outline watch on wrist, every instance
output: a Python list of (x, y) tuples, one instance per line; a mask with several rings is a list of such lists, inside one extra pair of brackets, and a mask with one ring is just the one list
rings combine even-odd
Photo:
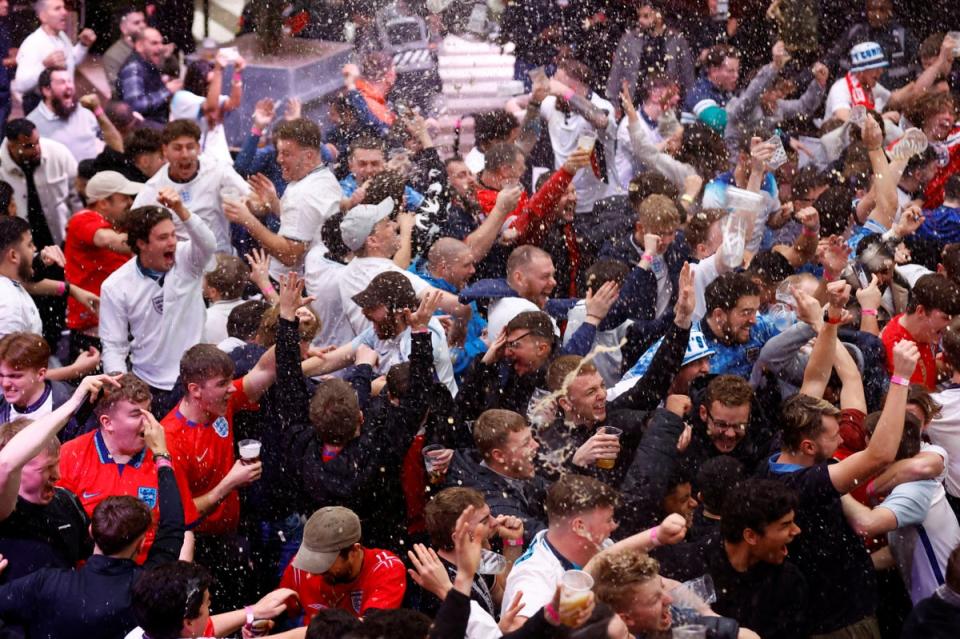
[(155, 459), (164, 459), (168, 461), (172, 461), (171, 455), (167, 452), (160, 452), (158, 453), (154, 453), (153, 455)]

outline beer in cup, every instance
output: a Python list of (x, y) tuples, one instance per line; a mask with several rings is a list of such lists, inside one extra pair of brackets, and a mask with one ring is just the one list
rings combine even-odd
[(444, 472), (439, 469), (439, 465), (433, 455), (444, 450), (444, 446), (437, 444), (433, 444), (423, 447), (422, 452), (425, 469), (428, 475), (430, 483), (435, 485), (441, 483), (444, 477)]
[(240, 457), (244, 464), (252, 464), (260, 461), (261, 445), (260, 441), (253, 439), (246, 439), (240, 441), (238, 445)]
[[(618, 457), (616, 455), (611, 458), (603, 458), (597, 459), (596, 464), (598, 468), (609, 470), (614, 468)], [(619, 438), (622, 434), (622, 429), (605, 425), (602, 430), (602, 434), (614, 435)]]
[(592, 152), (595, 146), (597, 138), (596, 134), (592, 133), (587, 133), (585, 134), (581, 134), (578, 139), (578, 146), (579, 148), (588, 152)]
[(561, 588), (559, 604), (559, 616), (562, 624), (570, 627), (574, 626), (581, 611), (589, 607), (592, 588), (594, 584), (593, 578), (587, 573), (581, 570), (567, 570), (563, 575), (560, 582)]

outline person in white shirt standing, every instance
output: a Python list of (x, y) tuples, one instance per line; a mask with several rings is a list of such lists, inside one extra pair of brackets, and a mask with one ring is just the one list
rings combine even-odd
[[(158, 203), (158, 193), (164, 188), (169, 188), (176, 192), (179, 198), (212, 232), (216, 240), (217, 252), (234, 254), (230, 239), (229, 223), (223, 212), (225, 199), (246, 197), (250, 192), (250, 187), (232, 167), (200, 153), (201, 130), (195, 122), (187, 120), (175, 120), (166, 125), (162, 133), (163, 153), (167, 163), (148, 180), (133, 204), (134, 208)], [(179, 238), (190, 237), (178, 218), (174, 221)]]
[[(680, 102), (680, 88), (675, 79), (659, 74), (647, 75), (642, 84), (637, 112), (640, 117), (638, 122), (646, 137), (652, 144), (661, 145), (664, 141), (657, 123), (662, 114), (674, 112)], [(638, 173), (648, 169), (634, 152), (630, 136), (630, 117), (624, 116), (617, 130), (615, 161), (616, 183), (623, 192), (627, 192), (631, 181)]]
[(78, 41), (74, 46), (64, 31), (68, 13), (63, 0), (36, 0), (34, 7), (41, 26), (26, 38), (19, 48), (16, 59), (17, 69), (11, 88), (23, 95), (24, 112), (29, 113), (40, 101), (37, 83), (41, 72), (46, 68), (65, 68), (72, 78), (76, 67), (85, 59), (88, 49), (96, 40), (96, 34), (90, 29), (84, 29), (79, 33)]
[(43, 331), (42, 322), (36, 304), (23, 287), (23, 283), (31, 280), (33, 276), (32, 264), (36, 252), (29, 223), (24, 219), (17, 217), (0, 217), (0, 337), (15, 332), (27, 332), (41, 335)]
[(564, 572), (568, 570), (583, 570), (593, 558), (606, 549), (610, 552), (625, 550), (647, 552), (656, 546), (677, 543), (685, 536), (686, 528), (683, 517), (672, 513), (659, 525), (649, 530), (637, 533), (614, 544), (609, 538), (618, 526), (613, 514), (620, 498), (616, 491), (595, 479), (584, 475), (568, 474), (563, 476), (548, 489), (545, 503), (548, 519), (548, 528), (538, 533), (522, 556), (515, 562), (507, 580), (503, 596), (501, 614), (505, 613), (518, 592), (522, 592), (521, 609), (515, 620), (514, 628), (521, 626), (529, 618), (552, 601)]
[(45, 69), (40, 75), (38, 86), (43, 98), (42, 102), (26, 117), (35, 124), (41, 137), (54, 140), (66, 146), (78, 162), (95, 157), (104, 149), (104, 142), (100, 137), (100, 127), (95, 114), (86, 108), (79, 108), (72, 74), (63, 69)]
[[(162, 188), (156, 199), (166, 208), (147, 206), (131, 210), (127, 230), (127, 242), (136, 257), (123, 265), (106, 279), (101, 288), (100, 334), (103, 347), (104, 370), (126, 372), (128, 354), (133, 372), (150, 385), (154, 398), (152, 408), (154, 414), (165, 415), (178, 399), (173, 392), (178, 375), (181, 356), (186, 350), (199, 342), (204, 328), (205, 314), (201, 283), (205, 267), (216, 250), (216, 241), (212, 232), (198, 216), (192, 215), (173, 188)], [(171, 210), (176, 214), (189, 240), (178, 243)]]
[(609, 191), (607, 172), (612, 172), (615, 165), (615, 154), (614, 149), (617, 132), (613, 105), (589, 89), (590, 83), (590, 71), (586, 65), (574, 60), (566, 59), (559, 64), (557, 71), (550, 83), (551, 96), (544, 99), (540, 108), (540, 115), (547, 120), (549, 136), (555, 159), (555, 169), (562, 167), (570, 155), (579, 148), (587, 148), (582, 138), (589, 137), (594, 139), (592, 169), (579, 171), (574, 178), (573, 183), (577, 192), (577, 214), (589, 213), (597, 200), (607, 195)]
[[(354, 335), (358, 335), (373, 325), (353, 301), (355, 295), (365, 289), (378, 274), (387, 271), (395, 271), (403, 274), (410, 282), (418, 298), (422, 298), (426, 292), (436, 290), (420, 277), (397, 266), (392, 260), (400, 247), (400, 220), (409, 224), (413, 224), (413, 216), (409, 214), (400, 214), (405, 217), (394, 220), (391, 216), (395, 206), (393, 198), (388, 197), (376, 205), (360, 205), (351, 209), (341, 221), (340, 230), (343, 243), (355, 256), (343, 269), (339, 277), (339, 290), (340, 300)], [(457, 296), (446, 292), (441, 292), (439, 307), (463, 323), (470, 319), (471, 311), (470, 306), (460, 304)]]
[(288, 182), (282, 199), (277, 199), (276, 191), (269, 179), (261, 175), (254, 176), (250, 182), (256, 185), (258, 194), (280, 217), (281, 225), (278, 233), (272, 233), (241, 201), (231, 201), (225, 208), (226, 217), (232, 222), (243, 226), (271, 257), (270, 274), (277, 281), (285, 272), (292, 271), (302, 275), (305, 256), (311, 246), (322, 246), (321, 230), (325, 221), (338, 212), (342, 193), (340, 186), (332, 172), (324, 164), (321, 156), (322, 132), (317, 124), (304, 118), (280, 122), (273, 131), (277, 152), (277, 162), (280, 166), (283, 179)]

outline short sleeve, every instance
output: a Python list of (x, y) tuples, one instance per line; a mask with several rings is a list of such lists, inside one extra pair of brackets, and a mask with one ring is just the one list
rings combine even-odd
[(371, 348), (374, 348), (376, 343), (376, 337), (373, 326), (366, 329), (354, 338), (351, 343), (352, 348), (356, 349), (361, 345), (365, 345)]
[(395, 556), (389, 555), (384, 551), (380, 551), (377, 556), (378, 566), (371, 575), (371, 583), (369, 588), (364, 584), (364, 598), (360, 612), (361, 616), (367, 609), (396, 609), (401, 607), (406, 587), (406, 572), (403, 563)]
[(110, 227), (109, 223), (97, 214), (80, 214), (71, 218), (68, 222), (68, 236), (84, 244), (93, 244), (95, 233), (99, 230)]
[(231, 407), (233, 411), (241, 410), (248, 411), (255, 411), (259, 410), (259, 404), (250, 400), (245, 391), (244, 382), (244, 378), (240, 378), (233, 381), (235, 391), (230, 399), (231, 403)]
[(170, 109), (170, 120), (184, 119), (193, 120), (199, 119), (201, 115), (201, 108), (206, 98), (185, 90), (180, 90), (174, 94), (171, 100)]

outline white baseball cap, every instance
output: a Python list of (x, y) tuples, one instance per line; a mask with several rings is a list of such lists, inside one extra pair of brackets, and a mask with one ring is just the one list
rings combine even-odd
[(144, 184), (130, 181), (117, 171), (101, 171), (94, 175), (87, 183), (85, 190), (88, 202), (92, 202), (105, 199), (114, 194), (118, 193), (133, 196), (139, 194)]
[(352, 251), (356, 251), (362, 247), (366, 239), (372, 232), (375, 226), (393, 212), (395, 202), (392, 198), (388, 197), (376, 205), (362, 204), (350, 209), (339, 225), (344, 244)]

